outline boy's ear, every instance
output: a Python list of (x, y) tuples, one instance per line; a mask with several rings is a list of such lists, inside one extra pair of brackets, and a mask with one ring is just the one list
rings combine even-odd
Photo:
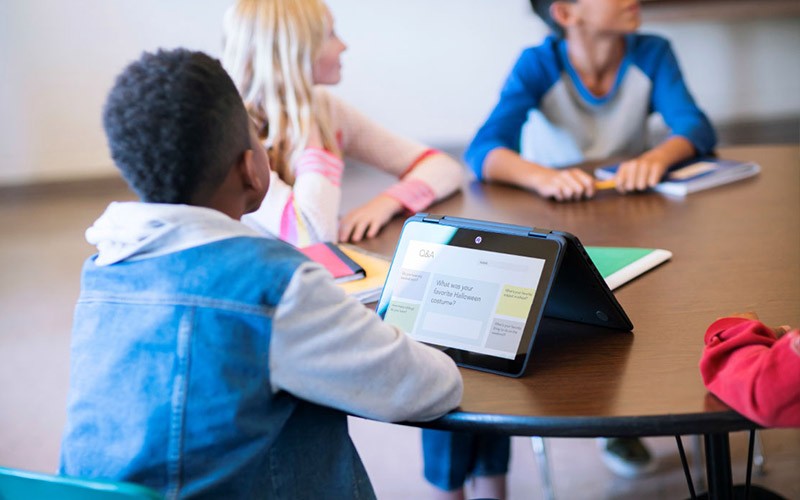
[(239, 164), (236, 166), (239, 170), (243, 187), (248, 188), (257, 188), (260, 181), (259, 176), (256, 174), (254, 157), (254, 153), (252, 149), (246, 149), (242, 155)]
[(257, 153), (251, 148), (242, 153), (241, 159), (236, 167), (239, 171), (242, 189), (248, 200), (246, 209), (247, 213), (257, 210), (266, 195), (269, 188), (269, 161), (263, 151)]
[(241, 159), (236, 168), (239, 172), (243, 190), (252, 198), (252, 202), (248, 205), (254, 205), (254, 208), (249, 208), (249, 211), (256, 209), (260, 206), (266, 192), (269, 178), (264, 176), (260, 169), (261, 167), (256, 160), (253, 149), (248, 149), (242, 154)]
[(551, 4), (549, 9), (551, 18), (559, 25), (563, 28), (574, 24), (575, 17), (574, 8), (576, 7), (572, 2), (556, 1)]

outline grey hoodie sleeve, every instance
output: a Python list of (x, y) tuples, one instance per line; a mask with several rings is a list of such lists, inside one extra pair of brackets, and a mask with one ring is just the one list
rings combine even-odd
[(395, 328), (382, 322), (378, 316), (337, 287), (326, 270), (314, 263), (305, 263), (298, 268), (277, 307), (273, 321), (269, 360), (272, 391), (284, 390), (302, 399), (357, 415), (381, 421), (424, 421), (439, 417), (460, 404), (463, 389), (461, 376), (452, 360), (440, 351), (417, 342)]

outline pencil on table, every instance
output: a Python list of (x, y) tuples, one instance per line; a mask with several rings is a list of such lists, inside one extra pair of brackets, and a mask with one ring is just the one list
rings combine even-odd
[(617, 186), (614, 179), (609, 179), (607, 180), (595, 180), (594, 186), (596, 190), (602, 190), (613, 189)]

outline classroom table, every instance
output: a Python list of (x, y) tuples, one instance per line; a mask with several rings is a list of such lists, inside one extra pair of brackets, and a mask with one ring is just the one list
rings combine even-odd
[[(728, 432), (755, 428), (755, 424), (735, 413), (704, 389), (698, 367), (706, 327), (718, 317), (735, 312), (755, 310), (766, 324), (800, 324), (800, 148), (794, 146), (722, 147), (718, 152), (722, 158), (757, 161), (763, 169), (759, 176), (676, 199), (651, 192), (624, 195), (601, 191), (593, 200), (564, 203), (547, 200), (513, 187), (471, 181), (462, 192), (432, 206), (428, 212), (569, 231), (579, 237), (584, 245), (665, 248), (674, 254), (670, 261), (614, 291), (635, 326), (633, 332), (609, 332), (574, 324), (550, 323), (537, 335), (528, 369), (522, 378), (510, 378), (461, 368), (465, 389), (461, 407), (427, 426), (443, 429), (502, 433), (507, 435), (561, 437), (704, 435), (710, 498), (730, 498), (732, 481)], [(365, 249), (391, 257), (403, 223), (399, 218), (388, 225), (376, 239), (360, 243)], [(359, 196), (349, 196), (345, 196), (352, 204)]]

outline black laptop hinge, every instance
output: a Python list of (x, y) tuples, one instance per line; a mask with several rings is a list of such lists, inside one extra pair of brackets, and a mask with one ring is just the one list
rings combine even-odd
[(538, 228), (534, 227), (528, 234), (530, 236), (540, 238), (546, 238), (549, 233), (550, 235), (551, 231), (552, 230), (542, 228)]
[(424, 222), (429, 222), (438, 223), (445, 217), (442, 215), (431, 214), (424, 216), (423, 219)]

